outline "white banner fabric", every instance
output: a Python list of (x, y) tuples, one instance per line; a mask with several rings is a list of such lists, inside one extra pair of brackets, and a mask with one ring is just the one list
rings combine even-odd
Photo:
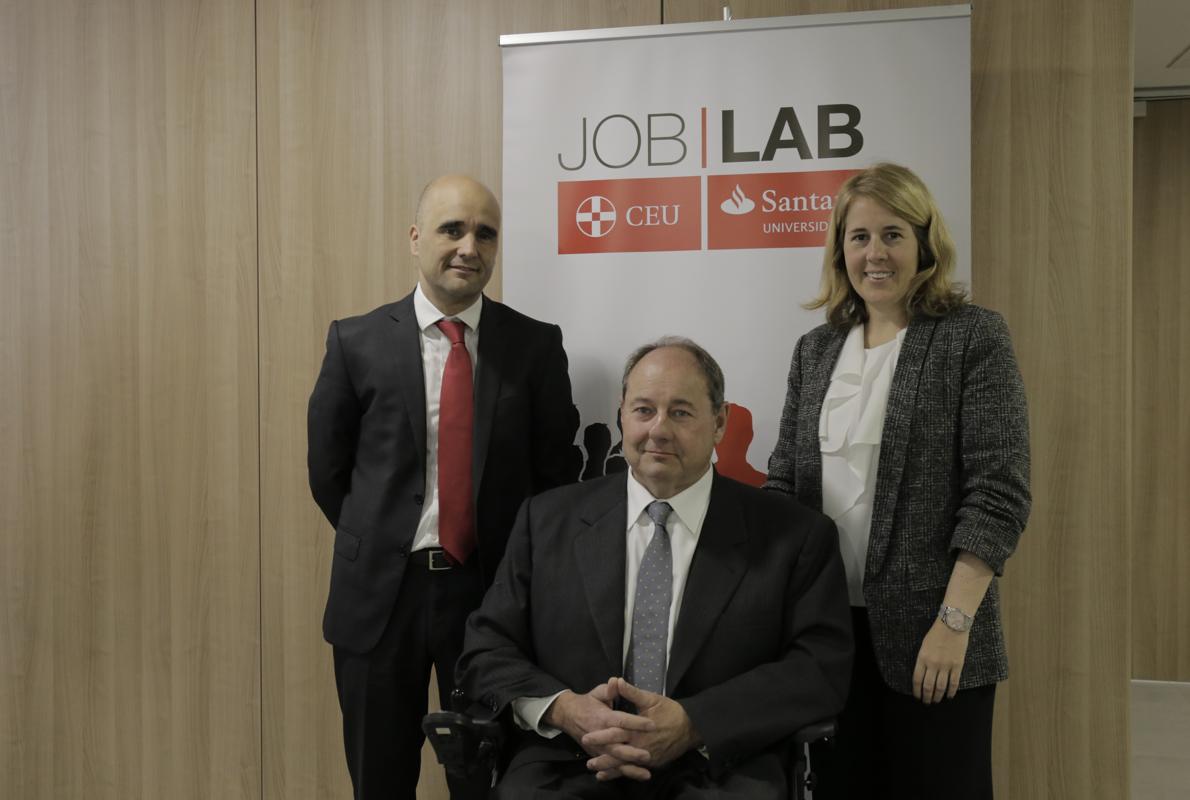
[(623, 361), (632, 349), (663, 334), (687, 335), (709, 350), (725, 370), (728, 401), (751, 412), (753, 432), (741, 408), (732, 409), (730, 439), (718, 452), (720, 470), (748, 482), (760, 483), (776, 438), (792, 350), (797, 337), (823, 321), (823, 313), (800, 308), (819, 288), (823, 240), (834, 193), (851, 171), (885, 160), (913, 168), (932, 190), (957, 243), (959, 281), (970, 282), (970, 7), (939, 8), (504, 37), (503, 285), (506, 302), (533, 317), (561, 324), (584, 430), (588, 478), (622, 466), (615, 426)]

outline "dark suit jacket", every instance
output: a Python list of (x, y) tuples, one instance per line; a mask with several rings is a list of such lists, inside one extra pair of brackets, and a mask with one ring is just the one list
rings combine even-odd
[[(336, 530), (330, 590), (324, 620), (324, 636), (333, 644), (355, 652), (368, 652), (378, 641), (395, 602), (425, 497), (426, 429), (425, 386), (413, 294), (364, 315), (331, 323), (325, 357), (308, 406), (308, 469), (313, 497)], [(517, 508), (526, 496), (577, 479), (581, 457), (573, 443), (578, 425), (559, 328), (529, 318), (485, 297), (480, 318), (475, 384), (474, 469), (479, 560), (488, 582), (500, 560)]]
[[(884, 681), (897, 692), (910, 693), (912, 673), (921, 642), (937, 615), (958, 551), (970, 551), (1000, 575), (1022, 532), (1030, 510), (1028, 422), (1023, 385), (1006, 326), (1000, 314), (968, 304), (940, 319), (916, 317), (908, 325), (891, 386), (882, 436), (864, 586), (875, 653)], [(770, 460), (767, 487), (792, 493), (811, 508), (822, 508), (822, 463), (818, 435), (820, 410), (848, 330), (822, 325), (802, 337), (795, 346), (778, 441)], [(1008, 675), (997, 583), (994, 579), (976, 616), (959, 686), (964, 689), (1000, 681)]]
[[(845, 582), (832, 521), (790, 499), (715, 475), (708, 510), (687, 580), (673, 640), (667, 674), (668, 693), (682, 704), (709, 749), (712, 770), (721, 770), (770, 748), (801, 726), (836, 714), (842, 708), (848, 684), (852, 648)], [(516, 697), (545, 697), (567, 688), (581, 694), (622, 673), (625, 593), (626, 531), (626, 475), (619, 474), (553, 491), (526, 501), (520, 511), (497, 580), (469, 622), (456, 678), (467, 694), (499, 713)], [(580, 747), (565, 734), (549, 740), (525, 731), (512, 761), (574, 759)]]

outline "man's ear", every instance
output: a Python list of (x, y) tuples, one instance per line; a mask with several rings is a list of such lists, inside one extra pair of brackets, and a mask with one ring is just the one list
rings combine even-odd
[(725, 433), (730, 407), (730, 403), (724, 402), (719, 411), (716, 415), (714, 441), (716, 445), (721, 441)]
[(411, 255), (419, 255), (419, 244), (418, 244), (420, 233), (416, 224), (410, 226), (409, 232), (410, 248)]

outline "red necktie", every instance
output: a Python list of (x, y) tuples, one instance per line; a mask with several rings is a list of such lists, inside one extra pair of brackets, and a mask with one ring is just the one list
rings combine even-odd
[(458, 563), (464, 563), (476, 545), (472, 483), (473, 381), (471, 360), (464, 341), (465, 324), (459, 321), (443, 319), (436, 324), (451, 342), (451, 349), (444, 368), (440, 398), (438, 434), (438, 472), (439, 540), (448, 555)]

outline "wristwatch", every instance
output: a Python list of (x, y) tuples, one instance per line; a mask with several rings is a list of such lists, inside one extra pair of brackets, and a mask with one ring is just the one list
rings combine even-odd
[(967, 614), (957, 607), (950, 606), (943, 604), (939, 610), (938, 617), (946, 626), (953, 631), (960, 633), (968, 632), (971, 628), (974, 621), (974, 617)]

